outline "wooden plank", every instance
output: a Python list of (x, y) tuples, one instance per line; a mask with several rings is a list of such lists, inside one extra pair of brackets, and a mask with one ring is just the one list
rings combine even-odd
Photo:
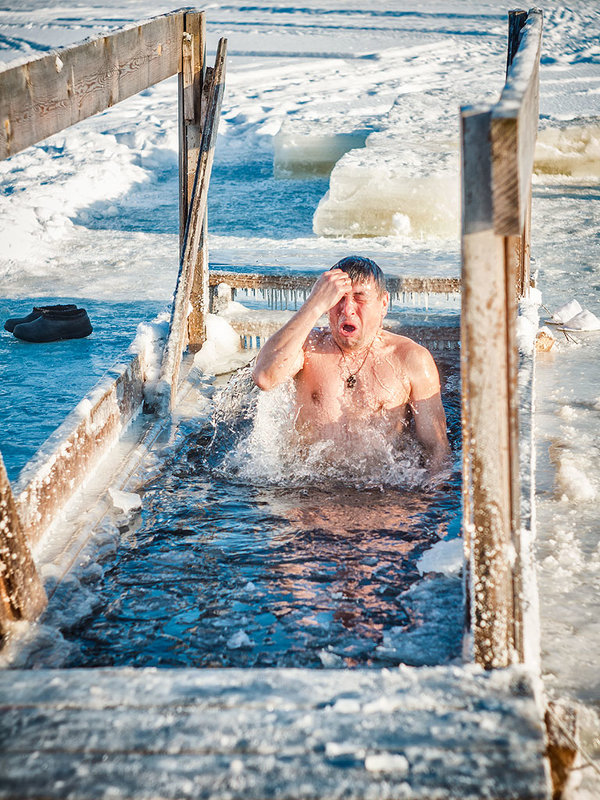
[(33, 560), (28, 542), (18, 515), (12, 489), (6, 471), (3, 459), (0, 453), (0, 639), (6, 635), (12, 621), (23, 619), (35, 619), (43, 610), (47, 603), (47, 598)]
[(185, 234), (202, 136), (201, 101), (205, 69), (205, 12), (184, 12), (182, 42), (182, 69), (179, 74), (178, 89), (179, 100), (178, 105), (179, 133), (179, 173), (180, 255), (184, 254)]
[(225, 73), (226, 39), (221, 39), (218, 44), (214, 71), (212, 76), (209, 101), (196, 173), (190, 211), (186, 229), (184, 253), (181, 259), (172, 309), (169, 333), (162, 360), (160, 381), (156, 396), (155, 410), (159, 413), (165, 413), (173, 406), (177, 392), (179, 370), (187, 332), (187, 322), (194, 271), (204, 223), (204, 216), (206, 211), (208, 190), (218, 126), (218, 121), (224, 89)]
[(7, 69), (0, 73), (0, 159), (4, 159), (39, 141), (167, 78), (179, 71), (183, 12), (174, 12), (137, 25), (133, 25), (75, 46), (55, 51), (22, 65)]
[(167, 670), (137, 669), (12, 671), (0, 673), (1, 744), (0, 797), (30, 798), (166, 798), (222, 798), (246, 800), (318, 798), (400, 798), (418, 800), (491, 797), (536, 800), (549, 800), (548, 768), (544, 756), (545, 740), (532, 684), (526, 672), (517, 669), (487, 673), (453, 667), (392, 670), (208, 669)]
[(493, 186), (494, 232), (499, 235), (521, 235), (524, 227), (530, 188), (539, 113), (539, 64), (542, 30), (542, 12), (534, 8), (529, 14), (522, 31), (520, 44), (507, 75), (507, 80), (499, 101), (493, 108), (491, 127)]
[[(180, 246), (183, 253), (186, 227), (204, 124), (212, 79), (212, 69), (206, 69), (206, 34), (204, 13), (187, 12), (185, 18), (184, 51), (186, 47), (186, 35), (191, 36), (190, 52), (187, 58), (184, 52), (184, 67), (180, 76), (180, 148), (184, 149), (180, 167)], [(188, 346), (191, 352), (199, 351), (205, 339), (205, 320), (209, 300), (208, 277), (207, 214), (205, 210), (201, 236), (195, 265), (190, 298), (192, 309), (188, 318)]]
[(508, 390), (508, 331), (504, 242), (492, 229), (491, 180), (491, 154), (488, 133), (492, 110), (480, 107), (462, 109), (462, 157), (463, 191), (461, 351), (463, 390), (463, 494), (466, 546), (469, 559), (470, 585), (469, 609), (475, 661), (487, 668), (505, 666), (511, 662), (513, 642), (513, 591), (511, 566), (511, 516)]
[(520, 410), (521, 402), (518, 383), (519, 351), (517, 340), (518, 297), (519, 283), (522, 273), (521, 263), (523, 237), (518, 238), (519, 246), (515, 257), (514, 249), (509, 253), (509, 248), (515, 248), (511, 237), (504, 237), (505, 309), (506, 328), (508, 441), (509, 454), (510, 530), (512, 560), (513, 601), (512, 616), (513, 630), (511, 636), (513, 646), (520, 661), (524, 654), (522, 601), (521, 522), (520, 445)]
[[(215, 287), (222, 283), (227, 283), (231, 288), (248, 289), (264, 289), (273, 288), (285, 290), (310, 290), (319, 275), (315, 275), (264, 273), (246, 273), (217, 270), (211, 270), (209, 274), (209, 287)], [(460, 292), (460, 278), (426, 277), (386, 277), (386, 285), (390, 294), (411, 294), (428, 293), (451, 294)]]
[(134, 355), (130, 360), (109, 370), (101, 381), (76, 407), (23, 470), (15, 487), (16, 504), (19, 516), (31, 542), (36, 543), (43, 532), (82, 484), (93, 467), (115, 442), (123, 429), (141, 408), (143, 401), (143, 384), (145, 368), (140, 355)]

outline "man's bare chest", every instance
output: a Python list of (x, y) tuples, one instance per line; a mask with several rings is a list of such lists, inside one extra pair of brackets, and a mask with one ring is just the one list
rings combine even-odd
[(303, 369), (297, 377), (298, 401), (303, 404), (310, 404), (327, 408), (341, 406), (360, 415), (386, 410), (402, 408), (407, 404), (410, 394), (410, 383), (399, 364), (379, 353), (370, 355), (362, 364), (360, 359), (345, 359), (333, 354), (312, 354), (307, 358)]

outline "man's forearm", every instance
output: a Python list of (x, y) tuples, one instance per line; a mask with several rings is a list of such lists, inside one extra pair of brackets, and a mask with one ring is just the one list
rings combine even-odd
[(295, 374), (302, 368), (304, 343), (321, 315), (318, 310), (309, 304), (304, 304), (282, 328), (270, 337), (260, 350), (256, 360), (253, 372), (253, 379), (260, 389), (267, 390), (273, 388)]

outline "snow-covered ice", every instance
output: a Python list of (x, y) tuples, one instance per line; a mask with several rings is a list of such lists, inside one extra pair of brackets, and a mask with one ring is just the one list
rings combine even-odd
[[(418, 9), (404, 0), (384, 0), (372, 9), (357, 0), (259, 4), (232, 0), (207, 7), (209, 54), (222, 34), (229, 39), (228, 77), (211, 192), (209, 241), (212, 264), (250, 269), (322, 269), (350, 251), (366, 252), (391, 273), (458, 274), (458, 105), (495, 99), (503, 80), (507, 6), (470, 0), (438, 0)], [(109, 319), (118, 302), (138, 305), (140, 319), (149, 319), (171, 299), (177, 267), (176, 82), (167, 81), (0, 164), (2, 243), (0, 279), (5, 317), (11, 316), (16, 301), (43, 298), (94, 298)], [(537, 508), (544, 671), (549, 688), (599, 708), (597, 673), (600, 648), (595, 621), (600, 610), (598, 575), (598, 446), (598, 337), (586, 337), (579, 346), (564, 337), (537, 364), (536, 422), (538, 482)], [(594, 2), (547, 0), (541, 71), (540, 126), (533, 194), (532, 251), (545, 306), (557, 309), (576, 294), (582, 307), (599, 317), (600, 216), (598, 210), (600, 87), (600, 19)], [(0, 10), (0, 55), (6, 64), (170, 8), (162, 3), (109, 2), (103, 5), (28, 5), (18, 2)], [(0, 390), (3, 417), (9, 419), (26, 401), (14, 393), (22, 378), (16, 370)], [(111, 361), (110, 351), (86, 353), (88, 377)], [(20, 464), (28, 449), (11, 433), (11, 444), (2, 444), (3, 453)], [(598, 793), (585, 770), (580, 800), (595, 798)], [(591, 731), (586, 744), (598, 754), (598, 731)], [(40, 441), (50, 432), (38, 421)]]

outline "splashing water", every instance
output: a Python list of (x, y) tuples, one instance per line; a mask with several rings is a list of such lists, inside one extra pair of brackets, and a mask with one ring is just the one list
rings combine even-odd
[(421, 448), (409, 434), (390, 439), (388, 425), (371, 422), (358, 425), (338, 436), (310, 442), (301, 436), (294, 423), (296, 414), (295, 390), (291, 380), (269, 392), (262, 392), (253, 385), (250, 368), (246, 368), (233, 378), (216, 397), (213, 418), (215, 430), (208, 457), (209, 468), (220, 475), (254, 484), (293, 487), (319, 486), (332, 489), (342, 487), (357, 489), (389, 488), (406, 489), (423, 488), (428, 478)]

